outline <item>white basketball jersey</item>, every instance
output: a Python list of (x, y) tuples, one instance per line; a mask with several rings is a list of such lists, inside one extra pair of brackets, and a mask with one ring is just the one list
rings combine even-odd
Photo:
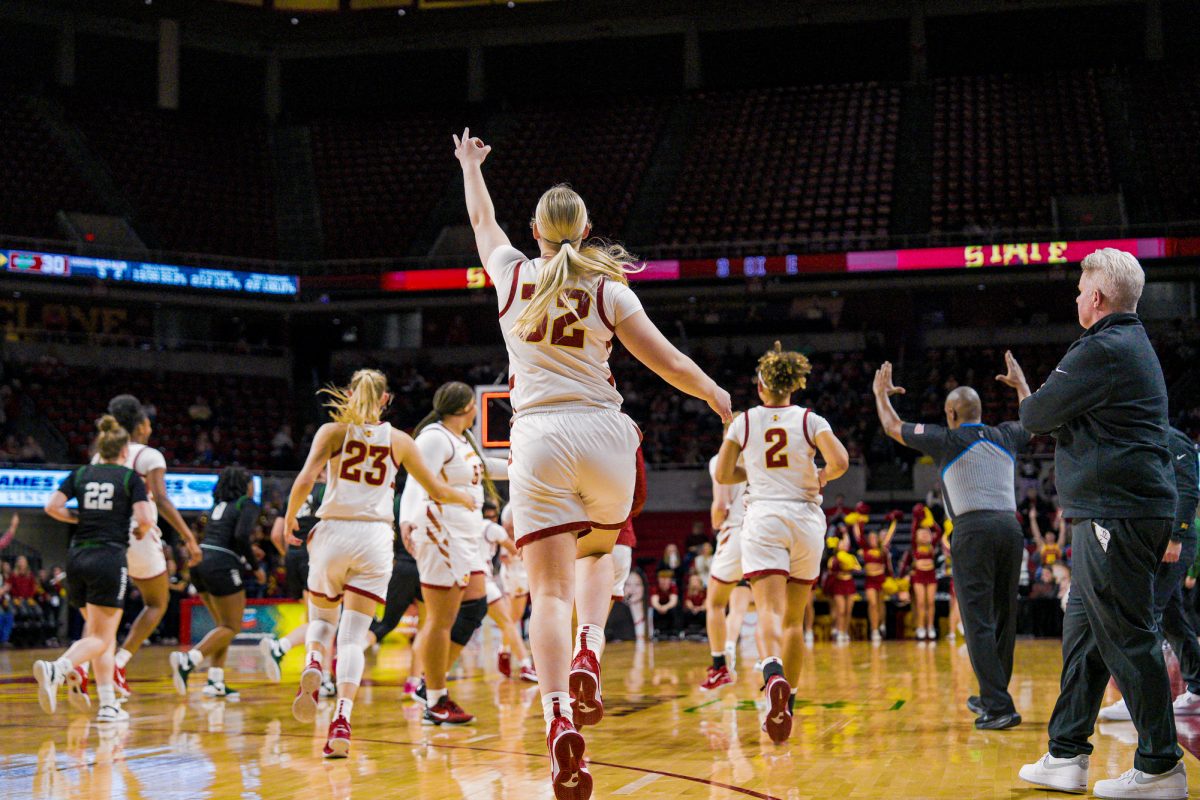
[(797, 406), (776, 407), (758, 406), (735, 418), (729, 427), (726, 438), (740, 443), (747, 476), (747, 504), (763, 500), (778, 501), (802, 501), (820, 504), (822, 500), (817, 467), (814, 460), (817, 450), (815, 442), (818, 434), (832, 429), (825, 419), (805, 408)]
[[(439, 422), (433, 422), (421, 431), (415, 441), (425, 465), (454, 488), (469, 493), (481, 508), (485, 492), (483, 481), (483, 463), (478, 454), (465, 437), (454, 434)], [(481, 517), (480, 513), (455, 504), (441, 504), (433, 501), (423, 487), (409, 476), (402, 493), (400, 517), (402, 522), (443, 527), (459, 538), (475, 537)]]
[[(730, 493), (730, 500), (726, 518), (720, 528), (741, 527), (745, 512), (745, 506), (746, 482), (726, 486)], [(715, 456), (709, 461), (709, 474), (715, 481), (717, 457)], [(738, 465), (744, 467), (744, 459), (739, 456)]]
[(316, 515), (319, 519), (333, 519), (393, 522), (394, 486), (398, 467), (392, 456), (391, 438), (392, 428), (388, 422), (361, 426), (348, 424), (336, 469), (331, 463), (323, 501)]
[(517, 320), (533, 295), (538, 274), (544, 263), (542, 259), (529, 260), (514, 247), (502, 247), (493, 252), (486, 270), (496, 286), (501, 326), (509, 355), (511, 401), (516, 412), (537, 406), (564, 403), (578, 403), (619, 409), (622, 401), (608, 364), (616, 326), (643, 308), (629, 286), (606, 278), (590, 278), (570, 284), (538, 330), (522, 339), (512, 332)]
[(492, 561), (496, 554), (499, 542), (509, 537), (503, 527), (489, 520), (483, 519), (480, 534), (479, 543), (481, 558), (487, 566), (488, 574), (492, 572)]
[[(143, 478), (151, 471), (155, 469), (166, 469), (166, 463), (164, 455), (157, 449), (144, 444), (132, 443), (128, 444), (128, 453), (124, 466), (132, 470)], [(157, 528), (158, 516), (158, 510), (148, 486), (147, 489), (148, 496), (151, 501), (150, 505), (154, 528)], [(95, 454), (92, 459), (92, 464), (99, 463), (99, 455)], [(131, 522), (131, 528), (136, 527), (136, 522)]]

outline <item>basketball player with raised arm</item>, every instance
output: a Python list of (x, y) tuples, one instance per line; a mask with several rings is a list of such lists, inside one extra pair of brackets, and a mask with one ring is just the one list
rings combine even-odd
[[(585, 800), (591, 796), (592, 780), (584, 759), (584, 741), (575, 724), (597, 724), (603, 716), (599, 668), (614, 576), (611, 550), (632, 508), (639, 430), (621, 411), (622, 400), (607, 364), (614, 339), (619, 339), (633, 356), (680, 390), (705, 401), (724, 420), (730, 419), (729, 395), (663, 336), (645, 314), (627, 279), (634, 260), (621, 246), (586, 240), (592, 227), (582, 197), (565, 185), (553, 186), (539, 200), (531, 226), (541, 257), (531, 260), (513, 246), (498, 223), (481, 167), (492, 149), (466, 131), (452, 138), (463, 171), (466, 203), (481, 260), (497, 291), (499, 319), (509, 356), (510, 390), (514, 410), (509, 477), (516, 538), (528, 570), (532, 602), (530, 639), (539, 679), (556, 800)], [(580, 621), (572, 659), (571, 626), (573, 607)]]
[[(791, 402), (792, 394), (805, 387), (811, 367), (802, 353), (784, 352), (778, 343), (758, 360), (757, 386), (762, 405), (748, 410), (730, 424), (717, 460), (716, 479), (727, 486), (747, 482), (747, 507), (742, 530), (742, 563), (745, 577), (750, 580), (758, 617), (764, 687), (769, 705), (763, 729), (777, 745), (787, 741), (792, 728), (793, 690), (799, 679), (804, 648), (803, 619), (813, 585), (819, 576), (825, 543), (826, 519), (821, 508), (823, 486), (844, 474), (848, 467), (848, 453), (824, 418)], [(814, 459), (819, 452), (826, 466), (818, 468)]]
[(355, 372), (347, 388), (326, 388), (333, 419), (318, 430), (303, 468), (291, 488), (284, 526), (289, 533), (299, 530), (298, 516), (323, 468), (328, 464), (328, 484), (317, 516), (320, 521), (309, 534), (309, 621), (306, 641), (307, 657), (292, 711), (298, 721), (311, 723), (315, 718), (322, 672), (336, 633), (339, 664), (337, 679), (338, 698), (323, 754), (328, 758), (345, 758), (350, 751), (350, 715), (365, 665), (364, 648), (377, 603), (383, 604), (392, 568), (394, 482), (400, 464), (439, 501), (474, 508), (472, 496), (454, 489), (432, 473), (422, 461), (411, 437), (380, 420), (391, 398), (383, 373), (365, 368)]

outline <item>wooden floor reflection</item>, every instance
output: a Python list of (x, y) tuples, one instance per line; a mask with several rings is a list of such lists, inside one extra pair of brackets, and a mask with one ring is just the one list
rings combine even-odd
[[(1045, 752), (1045, 725), (1057, 693), (1060, 659), (1057, 641), (1022, 641), (1018, 646), (1014, 694), (1026, 723), (1011, 732), (976, 732), (963, 702), (976, 689), (964, 647), (950, 643), (818, 644), (808, 653), (792, 742), (776, 748), (759, 732), (758, 677), (744, 666), (737, 684), (713, 696), (699, 692), (708, 650), (701, 644), (611, 645), (605, 655), (604, 689), (608, 717), (587, 735), (597, 798), (880, 798), (1020, 798), (1063, 797), (1026, 787), (1015, 778), (1018, 767)], [(288, 654), (283, 685), (266, 684), (248, 647), (237, 651), (226, 673), (242, 693), (240, 702), (205, 701), (196, 690), (187, 700), (175, 696), (166, 677), (166, 649), (147, 649), (130, 664), (132, 724), (106, 731), (71, 711), (64, 698), (54, 718), (40, 713), (29, 668), (44, 652), (0, 652), (0, 798), (196, 800), (201, 798), (422, 799), (523, 800), (552, 798), (536, 687), (501, 679), (479, 647), (472, 665), (451, 685), (455, 700), (479, 717), (474, 725), (454, 729), (425, 727), (415, 706), (399, 697), (408, 655), (404, 645), (388, 645), (368, 660), (369, 681), (355, 706), (353, 755), (343, 762), (325, 762), (319, 757), (332, 706), (324, 701), (316, 726), (301, 726), (288, 713), (301, 653)], [(1136, 736), (1130, 723), (1100, 725), (1091, 769), (1093, 781), (1130, 768)], [(1200, 720), (1180, 722), (1181, 741), (1200, 739)], [(1200, 787), (1196, 757), (1185, 758), (1192, 788)]]

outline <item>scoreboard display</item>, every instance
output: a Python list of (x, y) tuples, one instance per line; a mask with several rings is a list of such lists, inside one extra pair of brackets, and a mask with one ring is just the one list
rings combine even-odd
[(498, 450), (507, 452), (511, 445), (510, 432), (511, 420), (513, 412), (507, 385), (476, 385), (475, 392), (478, 411), (474, 431), (477, 440), (484, 449), (491, 451), (496, 455)]

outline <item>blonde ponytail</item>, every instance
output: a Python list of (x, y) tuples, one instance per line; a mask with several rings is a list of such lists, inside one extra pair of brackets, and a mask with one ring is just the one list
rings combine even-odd
[(103, 461), (110, 462), (118, 460), (122, 452), (129, 445), (129, 434), (111, 414), (105, 414), (96, 423), (99, 434), (96, 440), (96, 448), (98, 453)]
[(566, 306), (564, 291), (570, 283), (586, 277), (602, 276), (628, 286), (628, 274), (639, 272), (644, 268), (633, 263), (638, 260), (619, 244), (598, 239), (582, 240), (590, 224), (583, 199), (565, 183), (548, 189), (539, 200), (533, 222), (537, 227), (543, 243), (557, 248), (557, 252), (544, 264), (538, 274), (532, 297), (514, 323), (514, 334), (525, 339), (547, 323), (548, 316), (560, 301)]
[(369, 369), (360, 369), (354, 373), (347, 387), (330, 386), (321, 389), (319, 393), (327, 394), (331, 400), (325, 404), (331, 411), (331, 416), (334, 422), (357, 425), (363, 425), (379, 421), (385, 397), (388, 393), (388, 384), (385, 376), (377, 370)]

